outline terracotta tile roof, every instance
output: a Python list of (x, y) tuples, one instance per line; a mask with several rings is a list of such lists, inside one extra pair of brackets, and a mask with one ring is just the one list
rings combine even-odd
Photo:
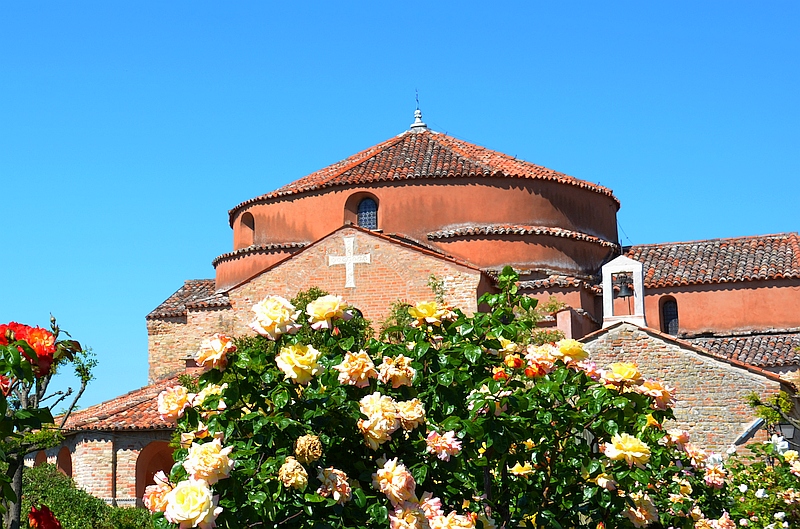
[(157, 395), (168, 386), (180, 384), (175, 376), (138, 389), (116, 398), (72, 413), (64, 427), (67, 431), (146, 429), (170, 429), (173, 427), (161, 420), (158, 412)]
[(271, 253), (276, 251), (295, 250), (302, 248), (309, 244), (306, 242), (291, 242), (287, 243), (258, 245), (253, 245), (217, 256), (212, 262), (212, 265), (216, 268), (217, 264), (220, 262), (239, 258), (247, 255), (259, 253)]
[(602, 290), (600, 285), (594, 283), (593, 281), (578, 277), (555, 274), (548, 277), (528, 280), (519, 280), (519, 288), (533, 290), (546, 289), (555, 287), (566, 288), (575, 288), (579, 287), (584, 288), (594, 293), (600, 293)]
[(517, 225), (481, 225), (477, 226), (472, 226), (458, 227), (429, 233), (426, 238), (433, 240), (464, 236), (487, 235), (502, 235), (506, 234), (521, 235), (545, 235), (549, 236), (567, 238), (595, 243), (611, 248), (620, 248), (616, 243), (594, 236), (570, 230), (543, 226)]
[(185, 284), (145, 317), (148, 319), (185, 316), (187, 307), (191, 308), (212, 307), (226, 307), (230, 305), (226, 293), (215, 293), (215, 279), (202, 279), (200, 280), (188, 280), (183, 283)]
[(428, 178), (478, 177), (495, 177), (551, 180), (584, 188), (612, 197), (619, 206), (619, 202), (609, 189), (547, 168), (440, 133), (426, 130), (413, 132), (408, 131), (360, 152), (341, 161), (310, 174), (275, 191), (243, 202), (229, 211), (231, 222), (235, 213), (240, 209), (254, 203), (309, 191), (336, 186), (360, 185), (378, 182), (410, 180)]
[(685, 338), (691, 343), (704, 348), (713, 354), (720, 357), (737, 360), (750, 365), (764, 368), (800, 365), (800, 330), (796, 329), (787, 332), (755, 332), (745, 335), (718, 336)]
[(655, 287), (777, 279), (800, 278), (800, 239), (795, 232), (769, 235), (633, 246), (624, 249), (625, 255), (642, 263), (645, 271), (645, 287)]

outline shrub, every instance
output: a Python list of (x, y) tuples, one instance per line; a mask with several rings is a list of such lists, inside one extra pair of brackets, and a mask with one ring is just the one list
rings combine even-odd
[(39, 507), (43, 504), (50, 508), (62, 525), (63, 529), (129, 529), (152, 528), (152, 523), (149, 514), (145, 509), (111, 507), (101, 500), (78, 488), (73, 480), (58, 471), (55, 465), (44, 464), (31, 468), (25, 468), (23, 474), (23, 499), (22, 512), (23, 523), (27, 528), (27, 514), (33, 506)]
[(175, 466), (160, 484), (149, 487), (144, 500), (155, 512), (155, 527), (210, 527), (214, 520), (221, 527), (449, 529), (616, 527), (659, 527), (692, 528), (699, 517), (714, 521), (722, 515), (726, 497), (718, 484), (719, 468), (705, 465), (705, 453), (687, 443), (685, 432), (665, 430), (662, 423), (672, 418), (670, 389), (652, 380), (645, 381), (634, 364), (617, 363), (604, 372), (588, 361), (581, 344), (571, 339), (544, 345), (531, 344), (536, 301), (518, 294), (515, 273), (507, 267), (498, 279), (499, 293), (484, 295), (479, 302), (489, 310), (469, 316), (435, 302), (421, 302), (406, 309), (410, 319), (399, 329), (389, 329), (398, 340), (373, 340), (367, 323), (333, 296), (300, 295), (293, 306), (283, 298), (271, 297), (261, 302), (257, 326), (264, 335), (232, 339), (218, 334), (202, 343), (198, 356), (214, 366), (198, 378), (198, 395), (184, 387), (168, 388), (159, 399), (160, 413), (177, 420)]

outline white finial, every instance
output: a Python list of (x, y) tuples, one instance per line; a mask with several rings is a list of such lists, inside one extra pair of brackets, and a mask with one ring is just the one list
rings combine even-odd
[(412, 132), (419, 132), (427, 130), (427, 126), (422, 120), (422, 112), (417, 108), (414, 114), (415, 118), (414, 123), (412, 123), (410, 127)]

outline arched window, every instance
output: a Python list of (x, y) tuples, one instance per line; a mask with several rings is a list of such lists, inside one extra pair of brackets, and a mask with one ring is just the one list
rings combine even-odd
[(241, 217), (240, 226), (240, 234), (241, 247), (245, 248), (254, 244), (255, 236), (255, 223), (253, 215), (246, 211)]
[(678, 335), (679, 328), (678, 307), (676, 300), (670, 297), (663, 300), (661, 304), (661, 331), (674, 336)]
[(357, 210), (357, 226), (367, 229), (374, 230), (378, 228), (377, 216), (378, 208), (377, 203), (372, 198), (364, 198), (359, 204)]

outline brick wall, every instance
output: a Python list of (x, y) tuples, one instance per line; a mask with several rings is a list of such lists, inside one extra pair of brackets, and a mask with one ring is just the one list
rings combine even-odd
[(586, 348), (600, 368), (614, 362), (624, 361), (636, 363), (645, 377), (661, 380), (676, 388), (677, 403), (674, 409), (678, 425), (691, 433), (692, 438), (704, 446), (717, 450), (724, 450), (737, 439), (756, 418), (744, 399), (747, 394), (755, 392), (765, 397), (779, 392), (781, 388), (780, 382), (705, 355), (690, 346), (666, 338), (662, 335), (627, 323), (623, 323), (586, 338)]
[[(234, 312), (234, 326), (237, 333), (251, 332), (247, 326), (252, 319), (251, 306), (271, 293), (290, 298), (300, 291), (317, 286), (333, 294), (341, 295), (345, 301), (359, 308), (365, 317), (378, 324), (384, 320), (392, 303), (398, 299), (413, 302), (433, 299), (433, 294), (427, 283), (431, 273), (444, 283), (446, 302), (471, 312), (476, 310), (481, 273), (474, 269), (454, 263), (354, 229), (342, 229), (246, 283), (228, 292)], [(341, 256), (345, 254), (344, 238), (354, 238), (354, 255), (370, 255), (370, 263), (354, 265), (354, 287), (345, 287), (346, 275), (345, 265), (328, 266), (328, 256)]]

